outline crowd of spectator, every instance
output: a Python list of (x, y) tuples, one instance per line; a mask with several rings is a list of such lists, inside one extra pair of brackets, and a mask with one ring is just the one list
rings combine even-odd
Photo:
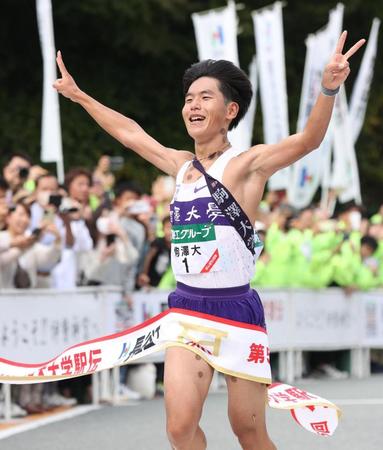
[[(66, 174), (64, 183), (60, 184), (55, 175), (33, 162), (27, 154), (15, 153), (6, 158), (0, 176), (0, 289), (17, 288), (45, 288), (70, 289), (79, 286), (113, 284), (121, 287), (123, 294), (122, 305), (128, 312), (132, 305), (133, 290), (151, 287), (170, 289), (176, 285), (170, 266), (171, 229), (168, 206), (173, 194), (174, 181), (171, 177), (159, 176), (153, 183), (150, 195), (144, 193), (138, 184), (125, 180), (116, 181), (111, 169), (111, 158), (105, 154), (101, 156), (93, 172), (80, 168), (72, 168)], [(265, 245), (256, 267), (256, 272), (251, 282), (253, 287), (304, 287), (318, 289), (328, 286), (339, 286), (348, 291), (381, 287), (383, 283), (383, 206), (370, 218), (360, 206), (351, 203), (344, 205), (334, 215), (316, 205), (300, 211), (294, 210), (278, 192), (269, 192), (260, 206), (257, 216), (256, 228)], [(60, 398), (57, 389), (49, 392), (41, 388), (22, 387), (16, 400), (28, 413), (44, 408), (43, 398)], [(122, 370), (121, 386), (125, 386), (126, 371)], [(53, 406), (46, 400), (45, 407)]]

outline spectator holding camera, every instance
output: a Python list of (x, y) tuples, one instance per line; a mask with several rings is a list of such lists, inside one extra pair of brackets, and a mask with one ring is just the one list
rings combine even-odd
[(22, 189), (28, 178), (30, 169), (32, 165), (32, 161), (29, 156), (21, 152), (15, 152), (10, 155), (6, 160), (3, 167), (3, 175), (4, 179), (8, 185), (8, 189), (6, 197), (8, 204), (12, 205), (13, 201), (13, 197)]
[[(67, 249), (71, 249), (74, 243), (74, 239), (70, 223), (70, 215), (60, 210), (63, 199), (63, 192), (60, 190), (57, 178), (53, 175), (47, 172), (36, 179), (36, 187), (34, 193), (35, 201), (30, 205), (31, 212), (30, 231), (38, 228), (39, 223), (43, 221), (49, 222), (53, 222), (59, 231), (62, 239), (63, 252)], [(38, 274), (39, 278), (39, 286), (44, 287), (57, 287), (52, 284), (51, 274), (54, 267), (41, 267)], [(47, 232), (40, 238), (40, 243), (47, 246), (52, 245), (55, 239), (53, 234)]]
[[(59, 261), (61, 254), (61, 236), (56, 226), (52, 223), (42, 221), (39, 225), (33, 232), (29, 232), (30, 218), (30, 211), (28, 207), (22, 203), (19, 203), (10, 209), (6, 219), (6, 230), (0, 232), (0, 248), (4, 248), (0, 255), (0, 288), (31, 288), (38, 287), (38, 273), (40, 268), (54, 265)], [(54, 241), (51, 246), (42, 245), (39, 241), (44, 234), (50, 232), (54, 237)]]
[(82, 285), (86, 284), (85, 269), (88, 263), (93, 245), (93, 241), (90, 230), (92, 219), (92, 212), (89, 205), (89, 191), (91, 183), (91, 175), (87, 170), (79, 168), (69, 170), (65, 177), (65, 185), (68, 195), (62, 199), (60, 206), (61, 217), (69, 221), (73, 240), (71, 247), (66, 247), (63, 253), (63, 257), (61, 263), (54, 269), (54, 286), (61, 289), (73, 288), (77, 285)]

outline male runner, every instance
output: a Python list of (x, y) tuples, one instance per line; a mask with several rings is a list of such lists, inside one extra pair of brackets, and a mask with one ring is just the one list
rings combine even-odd
[[(172, 206), (173, 227), (196, 227), (213, 224), (218, 252), (214, 261), (206, 259), (211, 241), (199, 241), (193, 255), (177, 256), (175, 245), (172, 251), (172, 265), (178, 282), (176, 291), (169, 296), (169, 306), (194, 310), (241, 322), (265, 326), (262, 305), (256, 292), (248, 289), (254, 266), (254, 255), (241, 239), (240, 232), (233, 227), (217, 205), (216, 197), (212, 198), (201, 170), (205, 170), (225, 187), (237, 202), (231, 213), (235, 215), (239, 207), (252, 224), (268, 178), (276, 171), (291, 164), (319, 146), (324, 137), (330, 120), (336, 92), (350, 73), (348, 59), (366, 42), (362, 39), (344, 54), (342, 53), (347, 34), (343, 32), (338, 42), (335, 52), (323, 73), (322, 89), (304, 130), (273, 145), (257, 145), (244, 152), (231, 148), (227, 138), (227, 131), (233, 128), (246, 113), (252, 94), (250, 82), (242, 71), (227, 61), (203, 61), (192, 66), (185, 72), (184, 81), (185, 102), (182, 112), (187, 131), (195, 142), (195, 154), (164, 147), (149, 135), (133, 120), (101, 104), (80, 90), (64, 65), (60, 51), (56, 59), (62, 76), (53, 84), (58, 92), (82, 106), (101, 127), (125, 146), (131, 149), (164, 172), (177, 178), (177, 187)], [(167, 433), (173, 449), (181, 450), (201, 450), (206, 448), (206, 438), (198, 424), (214, 370), (196, 354), (184, 348), (172, 347), (166, 350), (165, 371), (165, 398), (167, 418)], [(226, 375), (228, 391), (228, 412), (231, 426), (244, 450), (271, 450), (276, 448), (268, 436), (265, 423), (266, 384)]]

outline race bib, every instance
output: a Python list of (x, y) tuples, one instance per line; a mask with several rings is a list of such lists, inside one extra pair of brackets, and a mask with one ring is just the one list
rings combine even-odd
[(216, 238), (215, 227), (213, 223), (204, 224), (176, 225), (172, 227), (172, 243), (171, 256), (173, 272), (176, 274), (189, 274), (206, 273), (221, 270), (220, 263), (220, 256)]

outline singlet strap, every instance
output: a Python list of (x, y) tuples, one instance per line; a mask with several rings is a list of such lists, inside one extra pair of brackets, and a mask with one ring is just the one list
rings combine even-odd
[(176, 184), (179, 185), (183, 183), (184, 176), (188, 168), (192, 161), (193, 160), (188, 160), (187, 162), (186, 160), (179, 170), (176, 176)]

